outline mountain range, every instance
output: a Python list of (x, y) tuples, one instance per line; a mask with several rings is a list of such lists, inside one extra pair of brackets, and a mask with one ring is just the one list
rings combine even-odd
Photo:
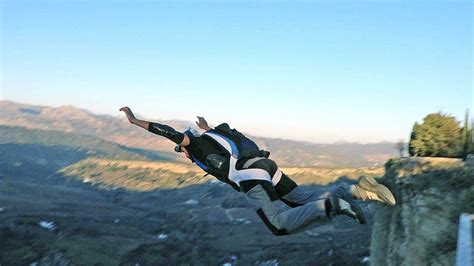
[[(18, 103), (10, 101), (0, 101), (0, 125), (21, 128), (28, 130), (33, 130), (63, 132), (62, 136), (71, 135), (93, 138), (115, 144), (125, 148), (139, 149), (162, 154), (167, 160), (184, 162), (184, 157), (172, 153), (173, 143), (164, 138), (152, 134), (135, 126), (129, 124), (125, 117), (120, 118), (107, 115), (96, 114), (86, 110), (67, 105), (55, 108), (51, 107)], [(394, 143), (387, 142), (368, 144), (351, 143), (321, 144), (300, 141), (250, 136), (250, 138), (254, 139), (261, 148), (271, 152), (271, 158), (283, 166), (330, 167), (358, 167), (380, 165), (389, 158), (397, 155)], [(169, 120), (149, 120), (169, 125), (178, 130), (183, 130), (189, 127), (195, 127), (191, 121)], [(5, 138), (4, 142), (9, 142)]]

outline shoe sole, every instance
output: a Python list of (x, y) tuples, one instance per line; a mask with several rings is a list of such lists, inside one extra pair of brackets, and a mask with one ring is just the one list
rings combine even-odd
[(351, 209), (355, 212), (356, 216), (357, 217), (353, 217), (361, 224), (366, 224), (366, 220), (364, 214), (364, 213), (361, 207), (357, 204), (351, 200), (349, 203), (351, 205)]
[(375, 193), (383, 202), (388, 204), (392, 206), (396, 206), (396, 201), (394, 196), (390, 190), (385, 186), (381, 184), (380, 184), (372, 177), (362, 176), (357, 185), (358, 186), (362, 189), (366, 190), (367, 191)]
[(343, 200), (349, 204), (352, 211), (355, 215), (352, 214), (348, 212), (346, 213), (345, 214), (351, 217), (361, 224), (365, 224), (367, 222), (366, 221), (363, 210), (362, 209), (352, 198), (347, 191), (347, 190), (341, 187), (340, 189), (341, 189), (340, 193), (336, 193), (336, 195), (335, 196)]

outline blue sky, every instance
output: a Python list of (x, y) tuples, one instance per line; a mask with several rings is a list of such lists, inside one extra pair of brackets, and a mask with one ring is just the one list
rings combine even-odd
[(321, 143), (340, 141), (374, 142), (407, 139), (414, 122), (422, 119), (426, 114), (442, 110), (463, 119), (465, 110), (473, 106), (472, 1), (457, 1), (448, 3), (424, 1), (316, 2), (271, 1), (181, 2), (147, 1), (136, 2), (118, 1), (7, 1), (0, 2), (2, 10), (1, 31), (1, 99), (41, 105), (74, 105), (99, 113), (118, 115), (117, 109), (125, 104), (146, 118), (193, 120), (196, 115), (203, 115), (212, 123), (228, 122), (236, 128), (256, 135), (304, 140)]

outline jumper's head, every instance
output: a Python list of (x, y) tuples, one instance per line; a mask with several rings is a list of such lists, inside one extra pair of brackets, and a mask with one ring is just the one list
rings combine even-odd
[[(190, 139), (195, 138), (200, 136), (200, 133), (194, 129), (188, 128), (182, 133), (186, 135), (190, 138)], [(175, 146), (174, 150), (179, 153), (183, 151), (190, 160), (191, 158), (188, 151), (187, 151), (186, 147), (182, 146), (178, 144), (178, 145)]]

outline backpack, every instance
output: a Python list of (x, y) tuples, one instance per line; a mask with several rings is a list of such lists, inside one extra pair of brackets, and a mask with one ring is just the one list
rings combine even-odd
[(231, 129), (227, 123), (224, 123), (217, 126), (214, 130), (210, 130), (210, 132), (216, 133), (228, 138), (234, 142), (239, 152), (239, 159), (246, 159), (258, 157), (264, 157), (269, 158), (269, 152), (261, 150), (256, 143), (248, 138), (242, 133), (235, 129)]
[(248, 159), (258, 157), (263, 157), (268, 158), (270, 154), (268, 151), (260, 150), (257, 144), (235, 129), (231, 129), (227, 123), (223, 123), (214, 129), (209, 130), (201, 136), (211, 139), (228, 151), (231, 156), (230, 157), (219, 154), (208, 154), (204, 163), (200, 162), (193, 157), (193, 161), (206, 172), (214, 176), (218, 179), (229, 184), (238, 191), (241, 191), (238, 185), (229, 179), (229, 171), (230, 167), (235, 168), (236, 165), (230, 165), (234, 156), (234, 164), (236, 163), (235, 159)]

